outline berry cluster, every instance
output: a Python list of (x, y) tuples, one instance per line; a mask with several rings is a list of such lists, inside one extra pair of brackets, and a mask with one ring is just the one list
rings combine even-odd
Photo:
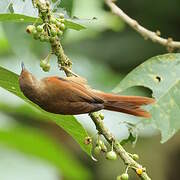
[(46, 58), (40, 61), (40, 67), (44, 70), (42, 71), (48, 72), (50, 69), (50, 62), (49, 64), (50, 58), (52, 53), (50, 53)]
[(58, 16), (58, 18), (53, 17), (53, 16), (49, 19), (49, 23), (45, 23), (40, 25), (34, 26), (36, 25), (28, 25), (26, 29), (26, 32), (33, 35), (33, 38), (37, 40), (39, 39), (42, 42), (49, 42), (47, 41), (53, 42), (56, 36), (62, 36), (65, 29), (66, 28), (64, 22), (65, 22), (64, 15), (65, 14), (60, 13)]
[(111, 160), (116, 160), (117, 159), (117, 155), (115, 151), (114, 152), (113, 148), (108, 152), (107, 153), (107, 148), (103, 141), (99, 140), (99, 136), (96, 143), (96, 147), (94, 148), (94, 152), (96, 156), (100, 154), (101, 152), (105, 152), (106, 154), (106, 159)]
[(102, 152), (107, 152), (107, 148), (103, 141), (102, 141), (98, 139), (96, 143), (96, 147), (94, 148), (94, 152), (96, 156), (100, 154), (102, 150)]
[(40, 61), (40, 67), (44, 70), (42, 71), (48, 72), (50, 69), (50, 65), (49, 60), (45, 59)]
[[(64, 21), (65, 23), (64, 14), (60, 13), (59, 15), (58, 13), (58, 17), (51, 16), (48, 23), (44, 23), (39, 25), (28, 25), (26, 29), (26, 32), (32, 35), (35, 40), (39, 40), (42, 42), (49, 42), (52, 44), (56, 44), (56, 40), (63, 35), (63, 33), (66, 27), (65, 26)], [(50, 70), (50, 65), (49, 60), (50, 62), (50, 56), (49, 54), (46, 58), (40, 61), (40, 67), (46, 72)]]
[[(111, 160), (115, 160), (117, 159), (117, 155), (115, 151), (113, 149), (113, 145), (112, 143), (111, 149), (112, 150), (108, 151), (106, 146), (102, 140), (100, 140), (100, 136), (98, 135), (95, 148), (94, 149), (94, 153), (96, 156), (100, 154), (102, 152), (106, 153), (106, 159)], [(129, 176), (127, 172), (128, 172), (128, 168), (131, 166), (127, 166), (125, 173), (124, 173), (120, 175), (118, 175), (116, 179), (119, 180), (128, 180), (129, 178)], [(135, 161), (139, 159), (139, 156), (136, 154), (130, 154), (129, 152), (129, 156), (131, 156)], [(136, 173), (139, 175), (141, 175), (143, 171), (143, 170), (144, 169), (140, 168), (136, 170)]]

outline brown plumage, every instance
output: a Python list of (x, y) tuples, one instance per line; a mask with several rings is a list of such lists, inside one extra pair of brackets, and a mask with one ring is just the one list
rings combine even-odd
[(21, 90), (27, 98), (38, 105), (43, 109), (49, 112), (59, 114), (70, 115), (74, 115), (88, 113), (97, 111), (103, 109), (108, 109), (106, 110), (121, 112), (137, 116), (146, 117), (146, 118), (150, 117), (150, 113), (140, 108), (140, 106), (150, 104), (155, 102), (155, 100), (151, 98), (136, 96), (123, 96), (107, 93), (106, 93), (91, 89), (86, 83), (85, 79), (78, 77), (72, 77), (62, 78), (55, 76), (51, 77), (47, 77), (40, 80), (38, 80), (30, 73), (23, 66), (21, 74), (19, 77), (19, 82)]

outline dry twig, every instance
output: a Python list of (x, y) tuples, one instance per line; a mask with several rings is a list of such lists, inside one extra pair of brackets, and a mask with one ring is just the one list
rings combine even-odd
[(173, 41), (173, 39), (171, 38), (164, 38), (160, 37), (160, 32), (159, 30), (155, 32), (149, 30), (140, 25), (137, 21), (133, 19), (126, 14), (115, 4), (113, 0), (105, 0), (106, 2), (106, 3), (113, 13), (120, 17), (120, 18), (136, 31), (146, 39), (150, 39), (154, 42), (156, 42), (162, 45), (163, 46), (167, 47), (168, 50), (177, 49), (175, 48), (180, 48), (180, 42), (178, 41)]

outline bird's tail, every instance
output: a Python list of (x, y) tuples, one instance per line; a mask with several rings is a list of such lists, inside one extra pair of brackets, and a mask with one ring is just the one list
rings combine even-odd
[(144, 97), (138, 96), (122, 96), (113, 94), (103, 93), (99, 93), (97, 92), (100, 97), (105, 101), (104, 105), (104, 109), (110, 110), (113, 111), (121, 112), (133, 115), (147, 118), (151, 117), (151, 114), (145, 110), (141, 108), (141, 106), (151, 104), (155, 102), (155, 100), (151, 98)]

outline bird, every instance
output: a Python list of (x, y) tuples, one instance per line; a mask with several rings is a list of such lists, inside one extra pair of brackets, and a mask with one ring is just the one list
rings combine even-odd
[(26, 69), (22, 62), (22, 68), (21, 73), (19, 77), (19, 84), (20, 88), (23, 93), (28, 99), (36, 104), (46, 111), (52, 113), (66, 115), (74, 115), (90, 113), (98, 111), (103, 109), (113, 111), (119, 112), (141, 117), (148, 118), (152, 117), (148, 111), (144, 110), (141, 106), (147, 105), (155, 103), (155, 99), (147, 97), (137, 96), (127, 96), (110, 93), (106, 93), (98, 90), (92, 89), (87, 83), (86, 79), (79, 77), (66, 77), (64, 78), (56, 76), (52, 76), (43, 78), (39, 80), (31, 73)]

